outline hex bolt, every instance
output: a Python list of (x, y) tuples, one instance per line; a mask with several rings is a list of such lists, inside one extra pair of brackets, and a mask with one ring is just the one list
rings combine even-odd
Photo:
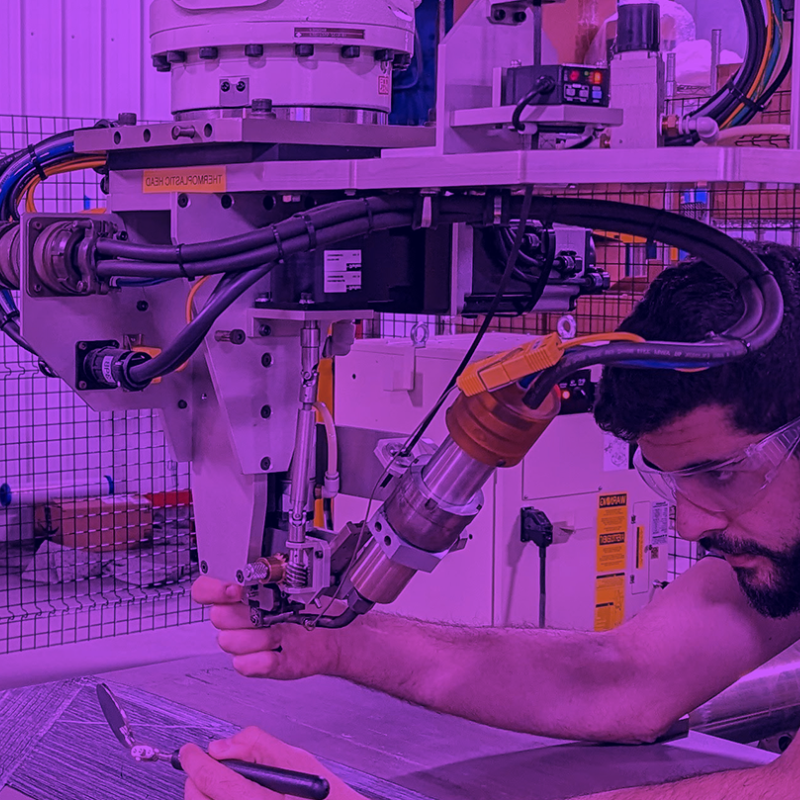
[(169, 51), (167, 54), (167, 61), (171, 64), (180, 63), (184, 63), (186, 60), (186, 51), (176, 50), (174, 51)]
[(201, 572), (205, 574), (208, 572), (208, 567), (207, 562), (203, 560), (200, 565)]
[(233, 198), (228, 194), (223, 194), (220, 200), (223, 209), (230, 209), (233, 205)]
[(273, 362), (273, 358), (271, 354), (266, 353), (261, 356), (261, 363), (263, 367), (268, 368), (272, 366)]
[(88, 384), (84, 381), (79, 381), (77, 385), (79, 390), (85, 390), (88, 388)]
[(187, 401), (183, 400), (179, 400), (177, 405), (179, 409), (183, 410), (187, 408), (189, 406), (188, 405)]
[(200, 59), (205, 60), (214, 60), (218, 58), (218, 47), (207, 46), (199, 48), (199, 55)]
[(231, 83), (227, 80), (223, 80), (220, 85), (220, 88), (222, 92), (226, 92), (230, 91), (231, 87)]
[(257, 58), (263, 56), (264, 50), (264, 46), (260, 44), (250, 44), (245, 46), (244, 52), (246, 57), (252, 57)]
[(240, 570), (236, 572), (236, 578), (237, 582), (241, 584), (242, 583), (244, 582), (244, 576), (243, 572)]
[(252, 100), (250, 112), (252, 116), (273, 114), (273, 103), (271, 99), (267, 98), (257, 98)]
[(244, 331), (240, 329), (234, 329), (229, 331), (219, 330), (215, 332), (214, 337), (217, 342), (227, 342), (236, 345), (244, 344), (246, 340), (246, 335)]
[(393, 63), (393, 67), (400, 70), (408, 68), (411, 64), (412, 60), (410, 54), (406, 53), (399, 53), (394, 56)]
[(263, 457), (260, 463), (260, 466), (263, 471), (269, 470), (271, 466), (271, 459), (268, 457)]
[(247, 84), (242, 80), (241, 80), (237, 83), (236, 88), (238, 92), (243, 92), (247, 89)]
[(166, 56), (162, 54), (163, 55), (153, 55), (152, 60), (153, 65), (158, 72), (171, 72), (171, 66)]
[(263, 419), (268, 419), (271, 415), (271, 408), (269, 405), (265, 405), (260, 409), (260, 414)]
[(354, 45), (349, 45), (341, 47), (341, 54), (344, 59), (354, 59), (359, 58), (361, 54), (361, 50), (360, 46)]
[(264, 337), (268, 337), (271, 335), (272, 331), (270, 326), (266, 324), (259, 325), (259, 336)]
[(173, 140), (177, 140), (182, 137), (191, 139), (194, 138), (197, 132), (193, 125), (174, 125), (171, 132)]
[(186, 208), (189, 204), (189, 199), (187, 194), (183, 193), (180, 193), (177, 199), (178, 206), (182, 208)]
[(137, 123), (137, 117), (136, 113), (132, 112), (120, 112), (118, 115), (118, 123), (122, 126), (135, 126)]
[(145, 312), (149, 309), (149, 304), (146, 300), (141, 300), (137, 302), (136, 309), (141, 312)]
[(85, 342), (81, 341), (77, 343), (77, 346), (79, 350), (84, 351), (88, 349), (88, 344)]
[(295, 44), (295, 56), (303, 58), (312, 57), (315, 52), (315, 48), (313, 44)]
[(394, 57), (394, 51), (389, 49), (377, 49), (374, 55), (375, 61), (383, 63), (393, 61)]
[(322, 559), (324, 555), (321, 550), (316, 550), (314, 553), (315, 558), (320, 559)]

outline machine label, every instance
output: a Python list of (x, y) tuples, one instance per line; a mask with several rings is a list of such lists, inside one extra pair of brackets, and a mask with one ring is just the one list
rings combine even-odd
[(204, 167), (144, 170), (142, 187), (143, 193), (171, 193), (175, 192), (192, 193), (218, 193), (226, 191), (226, 178), (227, 174), (225, 166), (210, 166)]
[(390, 76), (386, 75), (378, 75), (378, 93), (383, 96), (387, 96), (391, 94), (391, 80)]
[(652, 504), (651, 521), (651, 541), (654, 546), (667, 545), (670, 527), (670, 511), (668, 502), (656, 502)]
[(335, 39), (365, 39), (365, 29), (359, 29), (339, 28), (321, 27), (304, 27), (300, 28), (295, 28), (294, 34), (296, 38)]
[(598, 632), (610, 630), (620, 625), (624, 620), (624, 610), (626, 586), (625, 573), (617, 573), (609, 575), (599, 576), (596, 579), (594, 630)]
[(359, 291), (362, 287), (362, 254), (360, 250), (350, 250), (346, 251), (324, 251), (324, 293), (344, 293), (354, 291)]
[(627, 552), (626, 537), (628, 524), (627, 493), (609, 495), (600, 495), (597, 522), (597, 573), (610, 573), (627, 570)]

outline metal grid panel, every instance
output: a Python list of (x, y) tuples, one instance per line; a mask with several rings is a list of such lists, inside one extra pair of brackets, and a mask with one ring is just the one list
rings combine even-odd
[[(750, 241), (771, 241), (800, 247), (800, 194), (797, 186), (784, 184), (721, 184), (680, 184), (658, 185), (630, 184), (573, 186), (555, 190), (539, 187), (538, 192), (583, 198), (633, 203), (671, 211), (692, 217), (724, 231), (734, 237)], [(611, 275), (611, 289), (603, 295), (579, 299), (574, 314), (579, 335), (614, 330), (643, 296), (652, 280), (664, 269), (677, 264), (684, 255), (676, 249), (609, 232), (595, 231), (598, 265)], [(426, 323), (431, 333), (476, 333), (483, 319), (405, 317), (401, 315), (385, 315), (374, 327), (372, 335), (407, 337), (418, 322)], [(490, 326), (489, 330), (539, 335), (555, 330), (559, 314), (531, 314), (521, 316), (496, 318)], [(673, 579), (684, 572), (697, 560), (697, 546), (675, 535), (671, 541), (669, 557), (669, 577)], [(783, 103), (777, 94), (772, 103)]]
[[(0, 341), (0, 482), (5, 485), (7, 507), (0, 509), (0, 654), (201, 621), (205, 614), (189, 597), (190, 580), (197, 571), (188, 465), (170, 462), (165, 439), (155, 412), (94, 413), (64, 383), (41, 375), (36, 360), (3, 337)], [(50, 212), (91, 211), (104, 205), (97, 172), (89, 170), (50, 178), (36, 192), (37, 209)], [(32, 144), (55, 132), (93, 124), (93, 120), (0, 116), (0, 154)]]

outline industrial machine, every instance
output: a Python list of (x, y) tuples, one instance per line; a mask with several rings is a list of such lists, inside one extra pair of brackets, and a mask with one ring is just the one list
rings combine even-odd
[[(768, 269), (745, 247), (697, 221), (650, 208), (564, 197), (529, 178), (531, 150), (589, 146), (598, 128), (614, 131), (632, 110), (614, 105), (615, 70), (543, 65), (542, 2), (476, 0), (439, 46), (436, 126), (414, 128), (386, 125), (395, 73), (414, 53), (414, 0), (342, 4), (291, 0), (155, 0), (150, 16), (154, 68), (171, 72), (173, 122), (141, 125), (132, 117), (53, 137), (0, 162), (0, 274), (7, 306), (0, 327), (96, 410), (158, 408), (177, 459), (191, 461), (201, 572), (246, 586), (254, 623), (342, 627), (377, 605), (395, 602), (417, 572), (430, 572), (469, 542), (472, 522), (487, 503), (486, 487), (525, 462), (523, 533), (543, 552), (578, 523), (536, 485), (536, 442), (561, 419), (565, 383), (595, 365), (698, 370), (745, 356), (770, 342), (782, 319), (782, 297)], [(336, 527), (315, 525), (315, 502), (334, 497), (360, 469), (356, 444), (340, 438), (319, 393), (320, 362), (345, 357), (354, 344), (356, 323), (386, 313), (482, 315), (483, 323), (438, 397), (410, 435), (407, 427), (372, 443), (380, 466), (356, 519), (337, 519)], [(656, 240), (703, 257), (738, 287), (746, 308), (739, 324), (700, 343), (652, 343), (614, 332), (567, 340), (553, 334), (487, 353), (483, 335), (497, 312), (569, 311), (581, 294), (603, 292), (609, 281), (593, 262), (593, 229)], [(575, 514), (605, 520), (609, 558), (591, 576), (606, 579), (590, 608), (613, 608), (595, 627), (619, 622), (620, 597), (639, 589), (637, 603), (651, 597), (653, 549), (669, 525), (669, 510), (627, 495), (631, 487), (593, 482), (589, 507), (575, 499)], [(36, 213), (32, 190), (50, 174), (91, 167), (107, 174), (108, 210), (102, 215)], [(624, 59), (653, 60), (653, 27), (633, 24), (653, 17), (650, 4), (623, 5)], [(547, 154), (570, 173), (596, 156), (593, 151)], [(398, 352), (387, 380), (396, 386), (408, 379), (407, 354)], [(431, 442), (426, 428), (448, 401), (445, 435)], [(700, 135), (698, 126), (675, 122), (683, 139)], [(637, 71), (660, 81), (660, 66)], [(647, 134), (663, 138), (662, 119)]]

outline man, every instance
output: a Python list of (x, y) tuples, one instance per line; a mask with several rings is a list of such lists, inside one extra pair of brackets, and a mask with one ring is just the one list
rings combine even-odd
[[(238, 589), (201, 578), (193, 589), (197, 601), (210, 604), (221, 647), (234, 656), (233, 665), (242, 675), (289, 679), (318, 674), (336, 675), (430, 708), (502, 728), (553, 737), (594, 741), (651, 742), (681, 717), (800, 639), (800, 459), (795, 457), (800, 439), (800, 252), (770, 245), (753, 247), (775, 273), (785, 297), (786, 315), (779, 335), (767, 348), (741, 362), (693, 373), (652, 370), (606, 369), (595, 414), (601, 427), (639, 445), (635, 461), (649, 485), (676, 501), (678, 534), (718, 556), (702, 560), (676, 580), (636, 617), (611, 633), (591, 633), (517, 629), (467, 629), (420, 623), (371, 612), (344, 631), (307, 631), (297, 625), (254, 630)], [(732, 287), (707, 265), (693, 261), (663, 273), (622, 328), (652, 340), (700, 341), (709, 331), (723, 331), (741, 315), (741, 302)], [(800, 773), (800, 740), (771, 766), (718, 774), (667, 785), (605, 793), (604, 800), (746, 800), (777, 800), (797, 796)], [(194, 747), (183, 753), (188, 774), (187, 799), (270, 798), (275, 796), (246, 786)], [(320, 766), (253, 729), (240, 736), (224, 755), (262, 760), (292, 768)], [(331, 800), (350, 800), (358, 796), (338, 782)]]

